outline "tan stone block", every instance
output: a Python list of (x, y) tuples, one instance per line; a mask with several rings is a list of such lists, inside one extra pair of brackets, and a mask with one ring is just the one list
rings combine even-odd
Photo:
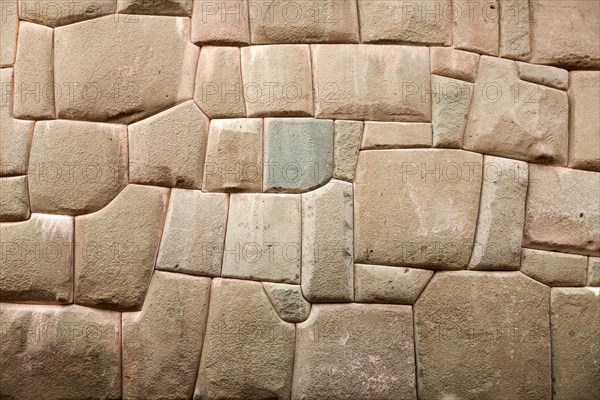
[(570, 106), (569, 160), (568, 166), (572, 168), (586, 169), (600, 172), (600, 95), (600, 71), (570, 71), (570, 84), (568, 93)]
[(413, 305), (433, 275), (434, 271), (401, 267), (395, 267), (355, 264), (355, 301), (359, 302), (372, 303), (406, 304)]
[(551, 252), (524, 248), (522, 253), (521, 272), (534, 279), (548, 286), (560, 287), (561, 286), (585, 286), (587, 279), (588, 259), (584, 256)]
[(300, 285), (293, 285), (278, 283), (263, 282), (262, 285), (274, 308), (282, 320), (289, 322), (296, 323), (306, 320), (309, 316), (311, 305), (303, 296)]
[(159, 1), (153, 0), (117, 0), (117, 11), (120, 13), (134, 14), (151, 15), (184, 16), (188, 17), (192, 15), (192, 6), (193, 0), (163, 0)]
[(0, 178), (0, 222), (11, 222), (27, 220), (30, 215), (29, 196), (26, 176), (17, 176), (15, 177), (4, 177)]
[(470, 0), (453, 0), (452, 6), (453, 36), (453, 46), (458, 49), (466, 50), (482, 54), (499, 55), (500, 26), (499, 0), (487, 0), (480, 2), (474, 2)]
[(216, 44), (239, 45), (249, 44), (250, 40), (249, 15), (248, 0), (231, 0), (220, 2), (216, 2), (212, 0), (194, 0), (193, 3), (191, 37), (192, 41), (197, 44)]
[(467, 117), (470, 108), (472, 91), (473, 85), (466, 82), (441, 76), (431, 75), (433, 95), (432, 104), (432, 120), (433, 142), (433, 147), (456, 148), (461, 148), (462, 146)]
[[(52, 27), (70, 24), (86, 20), (93, 19), (106, 15), (115, 13), (117, 8), (117, 0), (82, 0), (78, 1), (60, 0), (56, 1), (34, 0), (19, 0), (19, 16), (21, 20), (27, 21)], [(128, 23), (137, 23), (133, 17)]]
[(499, 22), (499, 57), (521, 60), (525, 60), (529, 59), (531, 50), (530, 41), (530, 21), (531, 17), (530, 12), (529, 0), (502, 0), (498, 2), (500, 7)]
[(390, 122), (378, 122), (366, 121), (362, 139), (361, 150), (405, 148), (424, 147), (431, 147), (432, 143), (432, 125), (429, 123), (412, 123)]
[(532, 64), (521, 62), (516, 62), (516, 64), (519, 76), (522, 80), (562, 90), (566, 90), (568, 86), (569, 76), (569, 72), (563, 69), (552, 67)]
[(470, 82), (474, 82), (476, 78), (479, 63), (480, 55), (478, 54), (451, 48), (439, 47), (430, 47), (431, 69), (431, 73), (446, 77)]
[(17, 0), (2, 0), (0, 3), (0, 18), (2, 22), (0, 25), (1, 40), (0, 53), (0, 65), (2, 68), (14, 65), (17, 45), (17, 36), (19, 21)]
[(600, 257), (589, 257), (588, 264), (588, 269), (587, 286), (592, 286), (600, 287)]
[(336, 120), (334, 123), (334, 151), (333, 174), (333, 178), (352, 182), (354, 178), (355, 170), (362, 139), (363, 131), (363, 121)]

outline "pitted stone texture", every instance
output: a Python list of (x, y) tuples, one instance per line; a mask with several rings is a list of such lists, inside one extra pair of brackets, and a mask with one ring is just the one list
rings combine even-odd
[(192, 6), (193, 0), (117, 0), (118, 13), (156, 15), (179, 16), (191, 16), (192, 12)]
[(432, 271), (400, 267), (395, 267), (355, 264), (355, 301), (369, 303), (379, 303), (406, 304), (413, 305), (435, 272)]
[(289, 399), (292, 380), (292, 374), (294, 359), (294, 324), (282, 321), (272, 306), (260, 283), (216, 278), (212, 284), (210, 304), (206, 335), (195, 391), (194, 399), (254, 399), (258, 400)]
[(55, 100), (58, 118), (97, 121), (121, 122), (128, 123), (144, 118), (181, 101), (192, 98), (195, 72), (199, 49), (188, 40), (189, 18), (160, 16), (133, 16), (119, 14), (81, 23), (55, 28), (55, 79), (57, 87), (61, 92)]
[(592, 170), (600, 173), (600, 71), (571, 71), (570, 76), (570, 84), (568, 93), (570, 104), (569, 162), (568, 167)]
[(224, 242), (228, 208), (228, 195), (219, 193), (203, 193), (199, 191), (180, 189), (172, 189), (170, 197), (170, 203), (156, 264), (157, 269), (168, 271), (185, 273), (194, 275), (219, 276), (221, 271), (223, 244)]
[(334, 180), (323, 187), (311, 192), (302, 195), (302, 287), (305, 297), (312, 302), (344, 302), (353, 300), (353, 191), (352, 184), (341, 181)]
[(250, 31), (252, 44), (285, 43), (346, 43), (359, 41), (359, 33), (356, 0), (336, 0), (329, 2), (310, 0), (297, 3), (291, 3), (285, 0), (248, 0), (248, 7), (251, 17)]
[(358, 0), (360, 27), (362, 41), (366, 43), (387, 43), (394, 42), (401, 43), (434, 44), (452, 45), (452, 35), (451, 18), (447, 18), (451, 13), (451, 0), (419, 0), (412, 2), (401, 2), (393, 0)]
[(484, 156), (484, 172), (474, 249), (470, 260), (469, 269), (484, 270), (517, 270), (520, 264), (521, 248), (523, 237), (523, 232), (528, 181), (528, 164), (520, 161), (490, 156)]
[(588, 400), (596, 400), (600, 391), (600, 362), (600, 304), (600, 288), (552, 288), (551, 293), (552, 354), (553, 382), (554, 400), (569, 400), (573, 399)]
[(589, 257), (588, 264), (588, 271), (587, 286), (600, 287), (600, 257)]
[(312, 45), (312, 63), (315, 86), (315, 116), (323, 118), (418, 122), (431, 122), (431, 100), (428, 93), (430, 89), (429, 52), (427, 47), (418, 47), (387, 45)]
[(209, 302), (211, 282), (210, 278), (194, 277), (157, 271), (153, 275), (142, 311), (137, 313), (124, 313), (122, 317), (123, 352), (123, 399), (190, 399), (192, 396), (204, 338)]
[(476, 78), (479, 63), (480, 55), (475, 53), (442, 47), (430, 47), (431, 67), (431, 73), (446, 77), (469, 82), (474, 82)]
[(154, 265), (163, 226), (163, 216), (167, 205), (168, 189), (135, 185), (128, 185), (107, 207), (95, 213), (76, 218), (75, 225), (77, 242), (80, 247), (75, 254), (75, 302), (82, 305), (126, 311), (139, 311), (142, 306)]
[(531, 4), (531, 11), (534, 18), (531, 24), (533, 57), (532, 62), (539, 64), (546, 64), (559, 66), (571, 69), (575, 68), (596, 69), (600, 68), (600, 37), (597, 33), (600, 29), (600, 3), (593, 1), (570, 1), (540, 0)]
[(310, 311), (311, 305), (303, 296), (301, 288), (299, 285), (294, 285), (264, 282), (263, 286), (273, 306), (282, 320), (294, 323), (302, 322), (308, 318)]
[(2, 324), (0, 354), (0, 397), (8, 399), (43, 399), (53, 400), (76, 399), (118, 399), (121, 394), (120, 314), (116, 312), (98, 310), (72, 305), (66, 307), (12, 304), (2, 303), (0, 307), (0, 320)]
[(203, 190), (215, 192), (262, 192), (263, 184), (263, 119), (242, 119), (234, 119), (212, 120), (210, 124), (208, 143), (204, 171)]
[(517, 272), (484, 272), (463, 271), (436, 273), (414, 306), (418, 385), (419, 399), (454, 399), (469, 400), (492, 399), (551, 399), (551, 358), (549, 315), (550, 289)]
[(53, 29), (41, 25), (20, 21), (16, 57), (14, 68), (14, 84), (13, 117), (24, 119), (51, 119), (55, 117), (55, 96), (53, 66)]
[(354, 188), (355, 196), (355, 262), (370, 264), (411, 266), (430, 269), (461, 269), (467, 266), (472, 250), (477, 218), (482, 174), (482, 155), (456, 150), (385, 150), (360, 152)]
[[(83, 0), (74, 2), (66, 0), (55, 2), (32, 0), (19, 0), (19, 16), (21, 20), (54, 27), (70, 24), (86, 20), (95, 19), (102, 16), (110, 14), (114, 14), (117, 8), (117, 0)], [(129, 23), (136, 23), (133, 18)]]
[[(529, 59), (531, 50), (530, 39), (530, 21), (536, 17), (530, 15), (530, 11), (529, 0), (500, 0), (498, 5), (500, 6), (499, 21), (499, 26), (500, 30), (499, 37), (499, 57), (521, 60), (525, 60)], [(468, 18), (468, 16), (463, 15), (463, 18)]]
[(413, 325), (411, 307), (398, 305), (334, 304), (318, 304), (313, 306), (309, 320), (297, 325), (295, 366), (292, 399), (315, 400), (369, 399), (392, 400), (401, 399), (416, 400), (414, 363)]
[(529, 185), (526, 210), (526, 217), (524, 233), (524, 246), (533, 248), (596, 256), (600, 256), (600, 204), (597, 197), (600, 192), (600, 173), (563, 168), (530, 164)]
[(296, 193), (309, 191), (323, 185), (331, 179), (333, 170), (333, 158), (334, 126), (333, 121), (316, 119), (300, 118), (281, 119), (268, 118), (263, 121), (265, 130), (263, 184), (265, 192), (285, 192)]
[[(216, 2), (212, 0), (193, 0), (191, 38), (194, 43), (199, 44), (216, 44), (239, 45), (249, 44), (249, 12), (247, 0), (230, 0), (223, 2)], [(258, 18), (264, 17), (261, 13)]]
[(17, 45), (17, 36), (19, 20), (17, 0), (2, 0), (0, 3), (0, 16), (2, 23), (0, 26), (0, 65), (2, 68), (14, 65)]
[(499, 55), (499, 45), (500, 33), (499, 24), (500, 20), (499, 13), (499, 0), (487, 0), (480, 2), (473, 2), (470, 0), (454, 0), (452, 5), (453, 9), (451, 13), (452, 17), (450, 18), (453, 23), (453, 45), (455, 48), (483, 54), (495, 55)]
[(567, 70), (553, 67), (531, 64), (522, 62), (516, 62), (518, 72), (520, 79), (530, 82), (562, 90), (567, 90), (569, 78), (569, 73)]
[(129, 155), (130, 182), (159, 186), (195, 188), (200, 188), (202, 183), (202, 176), (208, 138), (209, 119), (203, 114), (192, 99), (186, 102), (128, 126), (130, 157)]
[(246, 116), (241, 70), (240, 49), (236, 47), (216, 47), (206, 46), (201, 49), (196, 75), (194, 99), (201, 109), (210, 118), (233, 118)]
[(424, 147), (431, 147), (432, 143), (432, 125), (429, 123), (412, 123), (390, 122), (378, 122), (366, 121), (362, 139), (361, 150)]
[(473, 97), (473, 102), (469, 112), (463, 146), (464, 149), (487, 154), (533, 162), (566, 165), (568, 148), (568, 100), (565, 92), (520, 80), (515, 62), (498, 58), (482, 56)]
[(461, 148), (462, 146), (468, 111), (471, 103), (472, 84), (463, 81), (436, 75), (431, 75), (433, 92), (432, 107), (432, 116), (433, 146), (447, 148)]
[(90, 122), (56, 120), (36, 122), (29, 160), (29, 185), (32, 211), (76, 215), (94, 212), (106, 206), (121, 190), (127, 184), (128, 162), (127, 128), (123, 125), (94, 123)]
[(353, 182), (359, 152), (362, 140), (363, 130), (363, 121), (336, 120), (334, 123), (334, 149), (333, 178)]
[(587, 281), (588, 258), (580, 255), (567, 254), (531, 249), (523, 249), (521, 264), (521, 272), (541, 283), (551, 287), (570, 286), (585, 286)]
[(227, 277), (299, 284), (300, 280), (301, 215), (301, 199), (299, 195), (251, 194), (231, 194), (223, 261), (222, 276)]
[(241, 52), (242, 78), (244, 86), (244, 94), (247, 113), (247, 117), (258, 117), (313, 116), (312, 78), (311, 71), (310, 49), (308, 45), (265, 45), (242, 47)]
[(72, 302), (72, 277), (73, 221), (72, 217), (51, 215), (32, 214), (31, 218), (25, 222), (5, 223), (0, 225), (2, 252), (2, 262), (0, 266), (0, 301), (28, 303), (67, 303)]
[(26, 220), (30, 217), (29, 197), (26, 176), (18, 176), (16, 177), (4, 177), (0, 178), (0, 222), (13, 222)]

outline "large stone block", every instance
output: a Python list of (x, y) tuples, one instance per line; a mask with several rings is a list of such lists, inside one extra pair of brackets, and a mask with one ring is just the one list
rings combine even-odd
[[(59, 1), (19, 0), (19, 18), (22, 20), (53, 27), (65, 25), (91, 19), (95, 19), (102, 16), (115, 13), (117, 9), (117, 0), (89, 0), (71, 1), (67, 0)], [(135, 23), (135, 18), (131, 18), (127, 23)]]
[(263, 282), (262, 285), (274, 308), (277, 312), (282, 320), (289, 322), (296, 323), (301, 322), (307, 319), (310, 313), (311, 305), (304, 297), (300, 285), (292, 285), (279, 283)]
[(474, 82), (476, 77), (479, 63), (480, 55), (478, 54), (445, 47), (430, 47), (431, 69), (431, 73), (446, 77), (469, 82)]
[(570, 80), (568, 93), (570, 109), (569, 158), (568, 167), (585, 169), (600, 172), (600, 95), (600, 71), (572, 71), (569, 75)]
[(530, 39), (530, 20), (532, 19), (529, 4), (529, 0), (502, 0), (498, 2), (500, 7), (499, 20), (499, 56), (505, 58), (524, 60), (529, 59), (531, 50)]
[(401, 267), (394, 267), (371, 265), (355, 264), (355, 301), (359, 302), (374, 303), (404, 304), (413, 305), (433, 275), (434, 271)]
[(18, 176), (14, 177), (4, 177), (0, 178), (0, 222), (10, 222), (23, 221), (28, 219), (30, 215), (29, 196), (26, 176)]
[(378, 122), (366, 121), (362, 139), (361, 150), (384, 149), (426, 147), (431, 147), (432, 143), (432, 125), (429, 123), (413, 123), (391, 122)]
[(431, 77), (433, 96), (432, 103), (432, 115), (433, 147), (452, 148), (461, 148), (462, 146), (467, 117), (471, 102), (473, 84), (447, 77), (432, 74)]
[(588, 257), (579, 255), (559, 253), (525, 248), (523, 251), (520, 269), (522, 273), (548, 286), (585, 286), (587, 281)]
[(569, 76), (569, 72), (564, 69), (541, 65), (532, 64), (523, 62), (515, 62), (518, 70), (519, 76), (522, 80), (562, 90), (566, 90), (568, 86)]
[(481, 2), (468, 0), (453, 0), (452, 4), (451, 19), (453, 23), (453, 45), (455, 48), (483, 54), (495, 55), (499, 54), (500, 25), (499, 0), (485, 0)]
[(0, 17), (2, 22), (0, 25), (1, 40), (0, 38), (0, 67), (4, 68), (14, 64), (17, 45), (18, 27), (19, 21), (17, 0), (2, 0), (0, 3)]
[(212, 0), (193, 0), (191, 36), (192, 41), (197, 44), (216, 44), (239, 45), (249, 44), (250, 37), (248, 0), (231, 0), (220, 2), (216, 2)]
[(348, 181), (353, 181), (359, 152), (362, 140), (363, 130), (363, 121), (336, 120), (334, 123), (334, 147), (333, 178)]

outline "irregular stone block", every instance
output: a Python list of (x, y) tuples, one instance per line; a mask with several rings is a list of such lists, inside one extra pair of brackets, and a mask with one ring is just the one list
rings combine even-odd
[(521, 272), (534, 279), (548, 286), (585, 286), (587, 279), (588, 259), (584, 256), (569, 254), (565, 254), (524, 248), (521, 263)]
[(92, 309), (73, 305), (61, 306), (9, 304), (3, 303), (0, 308), (0, 320), (2, 324), (0, 354), (0, 397), (14, 399), (45, 399), (52, 400), (75, 399), (115, 399), (121, 397), (121, 361), (120, 314), (116, 312)]
[(210, 118), (227, 118), (246, 117), (246, 112), (243, 92), (244, 88), (242, 81), (241, 70), (240, 49), (236, 47), (214, 47), (206, 46), (201, 49), (196, 75), (194, 99), (201, 109)]
[(429, 123), (408, 123), (386, 122), (378, 122), (366, 121), (362, 141), (361, 150), (378, 149), (406, 148), (421, 147), (431, 147), (432, 143), (432, 125)]
[(300, 284), (301, 210), (301, 200), (300, 195), (290, 195), (232, 194), (231, 198), (223, 260), (222, 277), (228, 277), (289, 283)]
[(523, 236), (526, 197), (528, 184), (528, 164), (520, 161), (490, 156), (484, 156), (484, 172), (474, 249), (470, 259), (469, 269), (486, 270), (515, 270), (519, 269)]
[(568, 102), (566, 92), (519, 80), (517, 69), (514, 61), (482, 56), (480, 62), (472, 104), (469, 112), (463, 146), (464, 149), (487, 154), (533, 162), (566, 165), (568, 146)]
[(225, 2), (216, 2), (212, 0), (194, 0), (193, 3), (191, 37), (192, 41), (197, 44), (216, 44), (239, 45), (249, 44), (250, 40), (249, 33), (249, 12), (247, 0), (229, 0)]
[(571, 399), (592, 400), (597, 399), (600, 388), (600, 365), (598, 361), (600, 357), (600, 317), (600, 288), (552, 288), (551, 293), (552, 357), (553, 379), (553, 400), (567, 400)]
[(505, 58), (524, 60), (529, 58), (531, 49), (530, 42), (530, 21), (531, 17), (530, 13), (529, 0), (503, 0), (498, 2), (500, 7), (499, 20), (499, 56)]
[(174, 272), (180, 272), (194, 275), (219, 276), (221, 272), (223, 244), (224, 242), (228, 208), (228, 195), (224, 194), (203, 193), (199, 191), (180, 189), (173, 189), (170, 198), (170, 203), (156, 264), (157, 269)]
[(336, 120), (334, 123), (334, 144), (333, 148), (334, 152), (333, 172), (332, 174), (333, 178), (348, 181), (353, 181), (358, 156), (362, 140), (363, 130), (363, 121), (358, 121)]
[(569, 159), (568, 166), (572, 168), (586, 169), (600, 172), (600, 95), (600, 71), (571, 71), (570, 76), (570, 85), (568, 94), (570, 106)]
[(153, 275), (142, 311), (135, 313), (123, 313), (122, 318), (123, 352), (123, 398), (138, 399), (190, 399), (192, 396), (204, 338), (211, 283), (211, 279), (157, 271)]
[(271, 192), (288, 192), (295, 193), (308, 191), (323, 185), (331, 179), (333, 168), (333, 121), (329, 120), (292, 118), (284, 119), (267, 118), (264, 122), (265, 133), (263, 183), (264, 191)]
[(530, 82), (562, 90), (566, 90), (568, 86), (569, 76), (569, 72), (566, 70), (558, 68), (538, 65), (521, 62), (516, 62), (518, 72), (520, 79)]
[(498, 56), (499, 52), (499, 46), (500, 32), (499, 26), (500, 18), (498, 0), (486, 0), (482, 2), (474, 2), (470, 0), (453, 0), (452, 6), (451, 19), (453, 23), (453, 47), (478, 53)]
[(301, 288), (299, 285), (291, 285), (287, 284), (263, 282), (263, 286), (273, 306), (282, 320), (294, 323), (302, 322), (308, 318), (310, 311), (311, 305), (303, 296)]
[(203, 191), (242, 192), (262, 192), (263, 184), (263, 119), (236, 119), (212, 120), (210, 126), (206, 158), (204, 170)]
[(27, 220), (30, 215), (29, 196), (26, 176), (18, 176), (16, 177), (4, 177), (0, 178), (0, 222), (11, 222)]
[(530, 164), (530, 170), (524, 234), (524, 247), (596, 256), (600, 256), (600, 204), (597, 197), (600, 192), (600, 173), (563, 168)]
[(474, 82), (476, 78), (479, 63), (480, 55), (475, 53), (442, 47), (430, 47), (431, 69), (431, 73), (446, 77), (470, 82)]
[(430, 399), (454, 398), (467, 400), (494, 399), (552, 399), (549, 311), (550, 289), (526, 277), (518, 272), (486, 272), (462, 271), (436, 273), (414, 306), (416, 354), (419, 398)]
[(432, 110), (433, 147), (457, 148), (461, 148), (466, 124), (467, 116), (471, 102), (472, 84), (458, 80), (436, 75), (431, 76), (433, 89)]
[(315, 83), (315, 116), (322, 118), (418, 122), (431, 122), (431, 110), (429, 64), (429, 52), (427, 47), (418, 47), (387, 45), (372, 46), (368, 45), (312, 45), (312, 64)]
[(169, 0), (165, 1), (147, 0), (117, 0), (117, 12), (120, 13), (150, 15), (184, 16), (191, 16), (192, 12), (192, 6), (193, 0)]
[(0, 67), (4, 68), (14, 64), (17, 45), (17, 35), (19, 22), (17, 0), (2, 0), (0, 3), (0, 16), (2, 23), (0, 26), (1, 47), (0, 45)]
[(600, 257), (589, 257), (588, 264), (588, 271), (587, 286), (592, 286), (600, 287)]
[[(66, 0), (56, 2), (33, 0), (19, 0), (19, 16), (21, 20), (33, 22), (51, 27), (55, 27), (74, 23), (86, 20), (93, 19), (106, 15), (115, 13), (117, 8), (117, 0), (83, 0), (75, 2)], [(132, 18), (128, 23), (135, 23), (138, 21)]]
[(416, 399), (414, 363), (413, 325), (411, 307), (395, 305), (335, 304), (318, 304), (313, 306), (309, 319), (297, 326), (296, 349), (294, 379), (291, 398), (295, 400), (303, 399), (308, 400), (328, 399), (332, 400), (353, 399), (357, 398), (389, 400), (398, 399)]
[(30, 219), (22, 222), (0, 224), (1, 239), (0, 290), (0, 301), (5, 301), (27, 303), (69, 303), (73, 301), (72, 290), (72, 279), (73, 221), (72, 217), (52, 215), (32, 214)]
[(413, 305), (433, 275), (433, 271), (409, 268), (356, 264), (355, 267), (355, 301), (359, 302), (372, 303), (406, 304)]
[(456, 150), (415, 150), (385, 150), (360, 152), (354, 186), (355, 204), (354, 210), (355, 230), (355, 262), (370, 264), (411, 266), (429, 269), (461, 269), (467, 266), (472, 250), (477, 218), (482, 174), (482, 155)]
[(92, 21), (55, 28), (55, 54), (56, 106), (58, 118), (129, 123), (139, 120), (184, 100), (192, 99), (196, 65), (199, 51), (188, 39), (189, 19), (182, 17), (152, 16), (130, 16), (121, 14), (99, 18)]
[(245, 103), (248, 117), (287, 116), (313, 116), (313, 109), (312, 82), (310, 52), (308, 45), (245, 46), (241, 50), (241, 61)]
[(205, 341), (203, 349), (194, 398), (211, 399), (254, 399), (258, 400), (289, 399), (294, 359), (294, 325), (281, 320), (272, 306), (260, 283), (217, 278), (213, 280)]
[(171, 108), (131, 125), (128, 128), (130, 157), (129, 155), (130, 182), (159, 186), (197, 188), (201, 188), (204, 163), (208, 138), (209, 120), (199, 109), (192, 99), (184, 103)]
[(168, 189), (147, 186), (129, 185), (106, 207), (95, 213), (75, 218), (76, 241), (80, 247), (75, 254), (75, 302), (82, 305), (126, 311), (136, 311), (141, 309), (154, 264), (162, 231), (164, 212), (166, 208), (168, 196)]
[(334, 180), (323, 187), (311, 192), (302, 195), (302, 289), (305, 296), (310, 302), (341, 302), (352, 301), (354, 296), (353, 285), (353, 193), (352, 183)]
[(128, 170), (127, 164), (128, 150), (126, 126), (121, 125), (74, 121), (55, 120), (36, 123), (29, 160), (29, 186), (32, 212), (62, 213), (72, 215), (85, 214), (99, 210), (108, 204), (121, 190), (127, 183)]

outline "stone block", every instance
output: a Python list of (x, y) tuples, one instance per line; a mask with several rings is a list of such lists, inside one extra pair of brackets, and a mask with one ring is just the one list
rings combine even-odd
[(17, 176), (13, 177), (4, 177), (0, 178), (0, 222), (10, 222), (23, 221), (28, 219), (30, 215), (29, 196), (26, 176)]
[(348, 181), (353, 181), (358, 156), (362, 140), (363, 130), (363, 121), (336, 120), (334, 123), (334, 147), (333, 178)]
[[(193, 0), (191, 39), (195, 44), (211, 44), (244, 45), (249, 44), (249, 9), (247, 0), (229, 0), (225, 2), (216, 2), (212, 0)], [(257, 17), (264, 17), (262, 14)]]
[[(531, 47), (530, 40), (530, 28), (531, 12), (529, 0), (502, 0), (498, 2), (500, 7), (499, 20), (499, 57), (508, 58), (518, 60), (526, 60), (530, 58)], [(535, 7), (533, 12), (535, 13)]]
[[(19, 18), (24, 21), (27, 21), (51, 27), (56, 27), (60, 26), (97, 18), (105, 15), (114, 14), (117, 9), (117, 0), (83, 0), (75, 2), (65, 0), (56, 2), (33, 0), (19, 0)], [(135, 23), (135, 19), (131, 18), (128, 23)]]
[(588, 258), (584, 256), (560, 253), (531, 249), (523, 249), (521, 265), (521, 272), (535, 280), (551, 287), (570, 286), (585, 286), (587, 281)]
[(434, 273), (433, 271), (401, 267), (395, 267), (355, 264), (355, 301), (359, 302), (372, 303), (405, 304), (410, 305), (414, 304)]
[(432, 124), (428, 123), (413, 123), (391, 122), (378, 122), (366, 121), (362, 139), (361, 150), (405, 148), (424, 147), (431, 147), (432, 143)]
[(431, 75), (433, 92), (432, 107), (432, 120), (433, 142), (433, 147), (454, 148), (461, 148), (468, 114), (471, 102), (473, 84), (462, 81), (437, 75)]
[(484, 54), (497, 56), (499, 52), (500, 28), (500, 1), (496, 0), (487, 0), (480, 2), (474, 2), (470, 0), (454, 0), (452, 3), (451, 19), (453, 23), (453, 47), (463, 50)]
[(530, 82), (562, 90), (566, 90), (568, 86), (569, 76), (569, 72), (564, 69), (547, 66), (538, 65), (521, 62), (516, 62), (518, 72), (520, 79)]
[(444, 47), (430, 47), (431, 69), (431, 73), (449, 78), (470, 82), (474, 82), (476, 78), (479, 63), (480, 55), (475, 53)]
[(130, 14), (153, 15), (180, 16), (191, 16), (192, 12), (192, 6), (193, 0), (168, 0), (164, 1), (148, 0), (117, 0), (117, 9), (118, 13)]
[(281, 319), (287, 322), (298, 323), (307, 319), (310, 313), (311, 305), (304, 297), (300, 285), (292, 285), (279, 283), (263, 282), (262, 285), (274, 308), (277, 312)]
[(600, 172), (600, 95), (600, 71), (571, 71), (568, 95), (570, 108), (569, 141), (569, 157), (568, 166), (572, 168), (586, 169)]
[(0, 26), (1, 39), (0, 44), (0, 67), (2, 68), (14, 65), (16, 52), (19, 20), (18, 13), (18, 7), (17, 0), (2, 0), (0, 4), (0, 16), (2, 23)]
[(588, 271), (587, 286), (596, 287), (600, 287), (600, 257), (589, 257), (588, 264)]

